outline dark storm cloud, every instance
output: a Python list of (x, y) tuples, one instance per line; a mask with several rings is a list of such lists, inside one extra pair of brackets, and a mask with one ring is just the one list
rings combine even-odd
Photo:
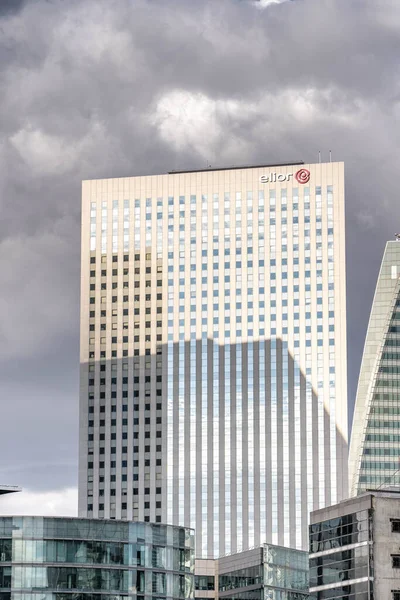
[[(393, 0), (301, 0), (270, 5), (262, 9), (251, 2), (234, 1), (146, 0), (40, 0), (0, 4), (0, 114), (0, 267), (2, 286), (0, 298), (0, 380), (2, 384), (2, 448), (0, 476), (5, 482), (47, 488), (76, 484), (78, 367), (80, 181), (84, 178), (152, 173), (199, 165), (283, 161), (300, 158), (316, 162), (319, 149), (325, 161), (331, 149), (335, 160), (346, 160), (350, 398), (353, 402), (363, 338), (384, 243), (397, 230), (397, 186), (400, 101), (398, 56), (400, 52), (400, 6)], [(25, 463), (38, 465), (33, 471)]]
[(8, 15), (17, 13), (21, 10), (28, 0), (0, 0), (0, 18)]

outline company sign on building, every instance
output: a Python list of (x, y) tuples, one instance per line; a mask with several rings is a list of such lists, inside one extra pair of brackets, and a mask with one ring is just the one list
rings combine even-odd
[(280, 182), (291, 181), (293, 177), (301, 184), (305, 184), (309, 182), (310, 178), (310, 171), (304, 168), (300, 168), (296, 173), (282, 174), (277, 174), (276, 172), (272, 172), (269, 174), (260, 176), (260, 183), (273, 183)]

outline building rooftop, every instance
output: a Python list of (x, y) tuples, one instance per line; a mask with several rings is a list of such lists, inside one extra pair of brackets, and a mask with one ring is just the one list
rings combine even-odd
[(4, 485), (0, 485), (0, 495), (2, 495), (11, 493), (20, 492), (21, 490), (21, 488), (17, 486)]
[(268, 164), (246, 165), (240, 165), (238, 166), (234, 165), (226, 167), (213, 167), (210, 165), (206, 168), (199, 169), (177, 170), (173, 170), (168, 172), (168, 174), (175, 174), (194, 173), (199, 172), (218, 171), (235, 170), (239, 170), (257, 168), (262, 168), (281, 167), (288, 166), (303, 165), (305, 161), (293, 161), (295, 162), (275, 163)]

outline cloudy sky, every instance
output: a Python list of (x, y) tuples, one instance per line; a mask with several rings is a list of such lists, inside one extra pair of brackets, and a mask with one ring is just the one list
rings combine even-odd
[(399, 190), (400, 104), (400, 3), (396, 0), (45, 0), (0, 0), (0, 390), (0, 483), (19, 484), (27, 490), (16, 499), (2, 500), (2, 512), (75, 514), (76, 506), (78, 419), (78, 352), (80, 183), (81, 179), (157, 173), (179, 168), (299, 160), (317, 162), (319, 149), (326, 161), (332, 149), (333, 159), (346, 162), (348, 287), (349, 401), (353, 405), (359, 365), (374, 287), (384, 245), (400, 228)]

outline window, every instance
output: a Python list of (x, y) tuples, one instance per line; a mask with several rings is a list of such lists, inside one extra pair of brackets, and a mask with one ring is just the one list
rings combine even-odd
[(201, 576), (197, 575), (199, 576), (195, 576), (195, 590), (208, 590), (210, 591), (215, 589), (215, 584), (214, 577), (212, 576)]
[(393, 600), (400, 600), (400, 590), (392, 590), (392, 596)]
[(400, 568), (400, 554), (395, 554), (397, 555), (391, 555), (392, 561), (392, 568), (396, 568), (396, 569)]
[[(391, 524), (392, 532), (399, 532), (400, 534), (400, 519), (391, 519)], [(399, 595), (399, 600), (400, 600), (400, 596)], [(400, 595), (400, 590), (399, 593)]]

